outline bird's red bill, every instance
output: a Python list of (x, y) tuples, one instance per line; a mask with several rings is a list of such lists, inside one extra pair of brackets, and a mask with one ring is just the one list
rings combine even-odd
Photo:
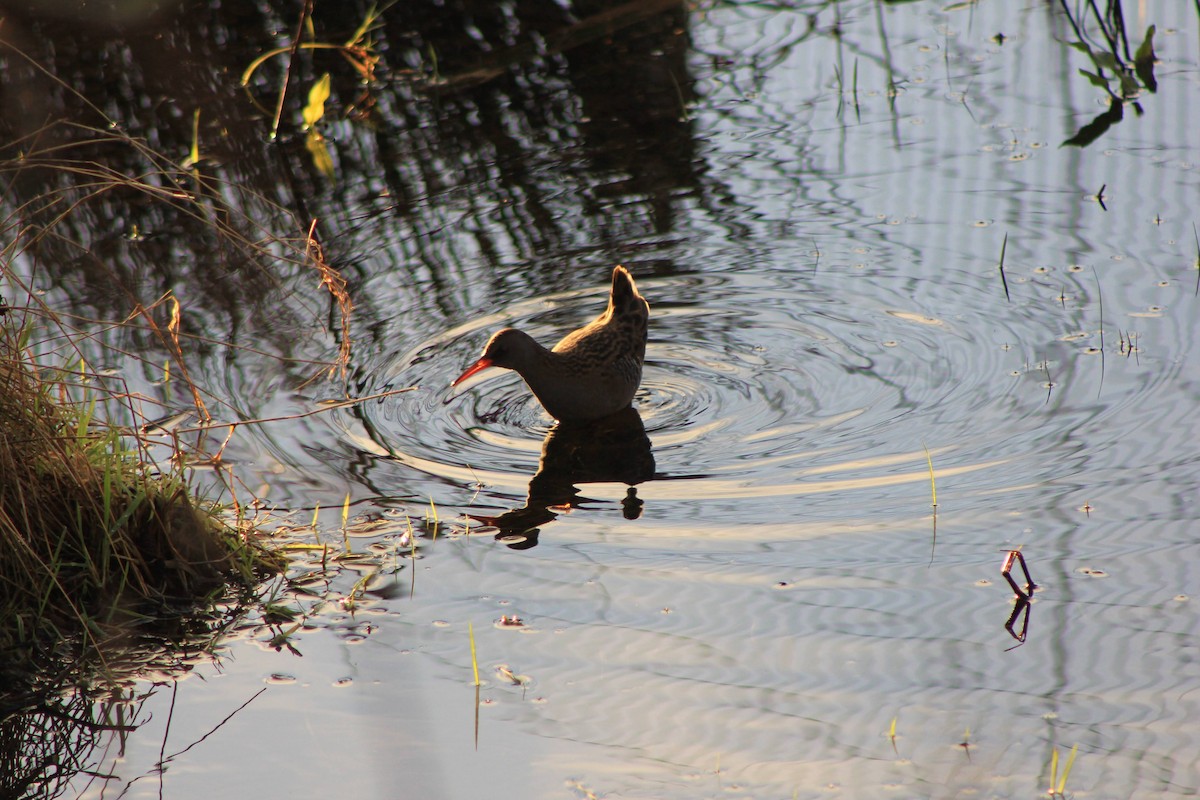
[(493, 361), (487, 357), (483, 357), (465, 371), (456, 379), (452, 382), (451, 387), (455, 387), (462, 382), (471, 376), (489, 367), (493, 366)]

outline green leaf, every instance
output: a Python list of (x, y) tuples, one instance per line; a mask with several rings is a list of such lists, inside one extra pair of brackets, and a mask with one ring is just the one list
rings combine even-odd
[(331, 180), (334, 176), (334, 165), (325, 139), (316, 130), (309, 130), (305, 144), (306, 148), (309, 152), (315, 167), (327, 178)]
[(325, 104), (330, 95), (331, 80), (329, 73), (325, 73), (313, 86), (310, 90), (307, 104), (303, 111), (304, 127), (309, 129), (324, 116)]
[(1140, 92), (1141, 86), (1133, 76), (1127, 73), (1121, 73), (1120, 77), (1121, 93), (1122, 97), (1128, 99), (1136, 97)]
[(1144, 40), (1135, 53), (1135, 63), (1139, 63), (1145, 61), (1152, 61), (1156, 58), (1153, 46), (1153, 38), (1156, 32), (1156, 25), (1150, 25), (1147, 30)]
[(200, 156), (198, 140), (198, 133), (200, 114), (200, 109), (197, 107), (194, 111), (192, 131), (192, 144), (189, 154), (184, 160), (181, 165), (185, 168), (190, 168), (196, 166), (200, 160)]
[(1153, 94), (1157, 89), (1157, 83), (1154, 73), (1154, 67), (1156, 56), (1153, 46), (1153, 38), (1157, 28), (1152, 24), (1147, 30), (1144, 40), (1136, 52), (1134, 60), (1135, 73), (1143, 85)]
[(1082, 75), (1087, 77), (1091, 84), (1100, 88), (1107, 88), (1108, 84), (1106, 80), (1100, 76), (1087, 70), (1081, 68), (1077, 71)]

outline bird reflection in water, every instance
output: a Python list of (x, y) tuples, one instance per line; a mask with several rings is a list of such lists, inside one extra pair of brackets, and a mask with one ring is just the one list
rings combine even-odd
[(590, 501), (581, 495), (577, 483), (626, 483), (629, 487), (622, 503), (625, 519), (636, 519), (642, 514), (643, 502), (637, 495), (635, 486), (655, 477), (655, 464), (650, 442), (640, 415), (635, 408), (629, 407), (610, 416), (588, 422), (561, 422), (550, 431), (543, 442), (538, 471), (531, 479), (525, 505), (497, 516), (470, 515), (473, 520), (500, 529), (495, 538), (514, 549), (530, 549), (538, 544), (539, 527), (553, 520), (561, 513)]

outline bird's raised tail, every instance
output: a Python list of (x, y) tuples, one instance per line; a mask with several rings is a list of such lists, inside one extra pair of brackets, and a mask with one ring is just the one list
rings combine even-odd
[(620, 317), (646, 320), (649, 314), (649, 305), (639, 293), (630, 271), (619, 265), (614, 268), (612, 275), (612, 284), (609, 303), (610, 313), (614, 312)]

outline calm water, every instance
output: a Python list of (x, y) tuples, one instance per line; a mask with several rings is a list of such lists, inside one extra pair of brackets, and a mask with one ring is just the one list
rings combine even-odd
[[(418, 386), (389, 400), (238, 433), (226, 452), (247, 486), (302, 527), (320, 505), (323, 532), (291, 531), (292, 542), (341, 541), (340, 507), (350, 496), (354, 549), (379, 556), (282, 599), (310, 615), (281, 653), (252, 625), (178, 685), (141, 683), (140, 728), (94, 752), (94, 769), (114, 778), (78, 777), (67, 796), (529, 798), (1035, 797), (1049, 788), (1051, 755), (1079, 748), (1066, 789), (1076, 797), (1191, 796), (1200, 793), (1200, 555), (1194, 505), (1200, 474), (1196, 203), (1200, 25), (1189, 3), (1150, 3), (1126, 10), (1131, 54), (1154, 23), (1157, 87), (1087, 147), (1062, 146), (1110, 102), (1079, 70), (1096, 71), (1057, 3), (885, 4), (862, 1), (795, 8), (719, 2), (634, 24), (627, 44), (593, 42), (516, 65), (502, 81), (405, 105), (404, 83), (379, 96), (382, 129), (343, 123), (332, 132), (340, 177), (331, 185), (312, 175), (312, 205), (356, 298), (350, 390), (357, 395)], [(629, 266), (653, 309), (644, 383), (637, 400), (654, 471), (630, 493), (623, 470), (648, 455), (637, 447), (566, 494), (527, 496), (552, 424), (511, 373), (493, 372), (454, 393), (447, 387), (497, 327), (518, 325), (548, 344), (600, 311), (612, 264)], [(297, 271), (276, 309), (247, 307), (247, 329), (194, 300), (225, 337), (279, 356), (328, 358), (337, 325), (311, 310), (314, 275)], [(206, 353), (211, 379), (247, 418), (302, 412), (339, 391), (269, 357)], [(1004, 550), (1021, 546), (1039, 586), (1022, 646), (1005, 630), (1013, 595), (999, 574)], [(532, 501), (540, 533), (497, 540), (494, 519)], [(482, 683), (477, 706), (467, 625), (473, 626)], [(348, 608), (343, 599), (366, 574), (372, 591)], [(158, 775), (153, 765), (218, 727)], [(415, 561), (406, 514), (424, 531)], [(1104, 46), (1094, 18), (1086, 17), (1091, 43)], [(152, 375), (128, 376), (149, 393)]]

